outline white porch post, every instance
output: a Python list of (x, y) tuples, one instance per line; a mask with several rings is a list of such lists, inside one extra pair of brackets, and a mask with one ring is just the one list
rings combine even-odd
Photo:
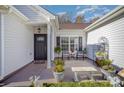
[(84, 32), (83, 43), (83, 48), (86, 48), (87, 44), (87, 34), (88, 33)]
[(50, 24), (47, 24), (47, 68), (51, 68), (51, 29)]
[(1, 18), (0, 25), (1, 25), (0, 32), (1, 30), (0, 35), (0, 51), (1, 49), (0, 56), (1, 56), (0, 59), (1, 57), (0, 62), (1, 62), (0, 65), (0, 72), (1, 70), (0, 74), (0, 78), (1, 80), (4, 76), (4, 14), (1, 14), (0, 18), (1, 16), (0, 20)]
[(54, 58), (54, 30), (55, 32), (54, 28), (52, 28), (51, 39), (51, 59), (53, 62)]

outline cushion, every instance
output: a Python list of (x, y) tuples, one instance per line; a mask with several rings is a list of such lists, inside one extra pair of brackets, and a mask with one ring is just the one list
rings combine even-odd
[(117, 73), (117, 74), (122, 77), (124, 77), (124, 68)]

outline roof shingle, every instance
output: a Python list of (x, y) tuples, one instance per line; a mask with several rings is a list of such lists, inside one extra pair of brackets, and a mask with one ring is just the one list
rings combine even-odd
[(83, 29), (90, 25), (92, 23), (65, 23), (63, 24), (59, 24), (59, 28), (62, 29)]

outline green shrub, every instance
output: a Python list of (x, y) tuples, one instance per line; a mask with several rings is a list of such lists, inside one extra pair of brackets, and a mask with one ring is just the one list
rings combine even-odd
[(61, 59), (55, 59), (54, 62), (55, 65), (63, 65), (64, 67), (64, 61)]
[(108, 59), (104, 59), (102, 60), (97, 60), (97, 64), (101, 67), (106, 66), (108, 66), (112, 64), (112, 61)]
[(115, 67), (111, 65), (108, 66), (107, 64), (106, 66), (101, 67), (104, 68), (102, 69), (109, 71), (107, 72), (111, 72), (115, 70)]
[(112, 64), (112, 60), (106, 59), (104, 61), (105, 65), (109, 65)]
[(59, 54), (62, 50), (60, 47), (55, 47), (54, 49), (55, 53)]
[(63, 72), (64, 70), (64, 69), (63, 65), (56, 65), (54, 68), (54, 72)]
[(105, 57), (107, 54), (104, 52), (98, 51), (97, 53), (96, 51), (96, 56), (100, 56)]
[(68, 82), (54, 83), (43, 83), (43, 87), (111, 87), (113, 86), (109, 83), (111, 82), (97, 82), (93, 81), (89, 81), (87, 82)]

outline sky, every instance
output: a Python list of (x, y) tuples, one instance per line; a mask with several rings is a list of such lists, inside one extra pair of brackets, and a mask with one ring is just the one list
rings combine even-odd
[(60, 16), (65, 14), (67, 13), (71, 16), (71, 20), (73, 23), (78, 15), (83, 15), (85, 19), (86, 22), (90, 22), (93, 18), (100, 17), (101, 17), (117, 7), (116, 5), (46, 5), (44, 6), (40, 6), (42, 7), (54, 14), (56, 15), (60, 15)]

